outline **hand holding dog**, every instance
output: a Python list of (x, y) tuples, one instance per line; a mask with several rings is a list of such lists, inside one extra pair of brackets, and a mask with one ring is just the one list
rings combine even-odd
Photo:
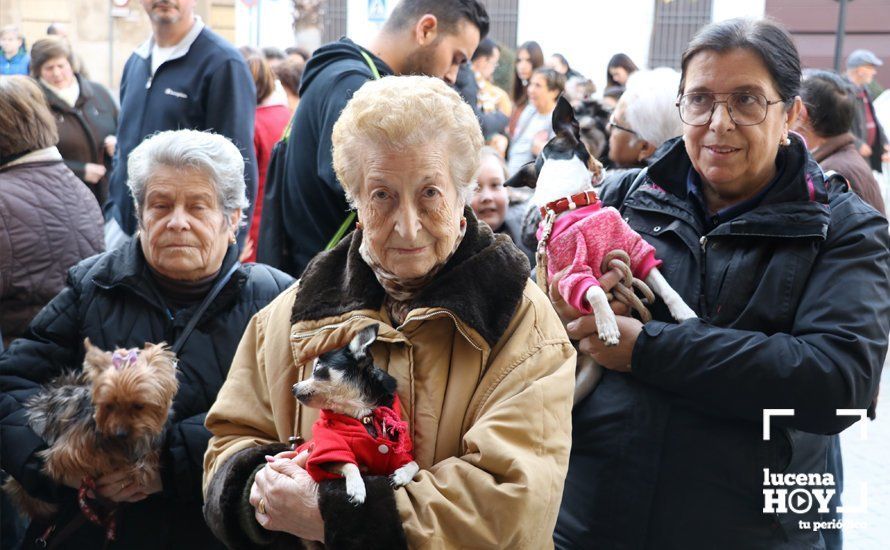
[(259, 524), (267, 530), (287, 532), (305, 540), (324, 541), (324, 523), (318, 507), (318, 485), (305, 470), (308, 453), (302, 453), (295, 457), (290, 453), (281, 453), (273, 457), (267, 457), (269, 463), (257, 473), (254, 483), (251, 488), (249, 501), (256, 509), (263, 498), (265, 514), (255, 511), (255, 516)]
[(580, 340), (579, 349), (593, 357), (596, 362), (605, 368), (621, 372), (630, 372), (630, 367), (633, 349), (643, 325), (640, 321), (632, 317), (624, 316), (616, 316), (616, 321), (620, 334), (620, 339), (617, 345), (609, 346), (599, 339), (597, 331), (596, 320), (593, 314), (579, 318), (569, 323), (566, 327), (569, 337), (574, 340)]
[[(557, 312), (564, 325), (572, 321), (581, 317), (581, 313), (565, 301), (559, 292), (558, 287), (559, 282), (571, 267), (570, 266), (565, 269), (555, 274), (551, 280), (549, 286), (549, 297), (553, 306)], [(598, 280), (601, 287), (607, 293), (621, 281), (622, 273), (616, 267), (606, 272)], [(626, 316), (630, 315), (630, 308), (625, 304), (614, 299), (609, 302), (611, 307), (616, 316)]]
[(145, 485), (134, 479), (132, 469), (128, 468), (109, 473), (96, 480), (97, 490), (99, 495), (114, 502), (137, 502), (143, 500), (149, 495), (162, 491), (161, 473), (156, 469), (147, 470), (147, 481)]

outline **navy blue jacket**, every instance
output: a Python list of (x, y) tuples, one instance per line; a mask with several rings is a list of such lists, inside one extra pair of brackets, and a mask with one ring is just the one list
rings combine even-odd
[[(23, 403), (48, 381), (69, 369), (79, 369), (84, 357), (83, 340), (87, 337), (100, 349), (143, 347), (144, 343), (175, 342), (199, 305), (171, 313), (151, 278), (137, 238), (118, 249), (83, 260), (69, 271), (67, 285), (33, 320), (25, 336), (14, 341), (0, 359), (0, 466), (37, 498), (61, 503), (63, 521), (77, 511), (73, 491), (57, 485), (41, 473), (42, 461), (38, 454), (47, 444), (28, 426)], [(179, 390), (173, 401), (171, 422), (162, 454), (163, 491), (123, 508), (118, 517), (118, 540), (111, 548), (221, 548), (203, 522), (201, 485), (204, 453), (211, 434), (204, 426), (204, 418), (227, 374), (244, 329), (252, 316), (293, 283), (293, 279), (278, 270), (259, 264), (246, 264), (237, 269), (202, 316), (178, 356)], [(65, 544), (64, 548), (101, 548), (104, 531), (88, 522)], [(237, 246), (230, 245), (220, 271), (226, 273), (238, 258)]]
[[(820, 521), (816, 506), (808, 514), (764, 514), (763, 468), (773, 473), (833, 473), (829, 461), (835, 436), (858, 418), (835, 415), (836, 409), (867, 409), (876, 395), (890, 331), (890, 244), (887, 221), (844, 186), (827, 181), (799, 138), (792, 135), (793, 143), (779, 152), (778, 177), (757, 206), (709, 230), (686, 181), (691, 165), (681, 140), (642, 174), (639, 186), (633, 186), (634, 172), (603, 186), (603, 202), (618, 207), (628, 223), (656, 248), (665, 278), (701, 318), (675, 323), (660, 300), (651, 309), (655, 320), (645, 324), (633, 350), (631, 374), (607, 371), (595, 391), (573, 410), (573, 447), (555, 539), (558, 548), (598, 547), (616, 549), (665, 548), (824, 548), (822, 533), (798, 529), (798, 520)], [(762, 439), (762, 415), (765, 408), (795, 409), (794, 417), (774, 417), (769, 442)]]
[(256, 191), (257, 171), (253, 143), (256, 96), (254, 81), (241, 54), (217, 34), (205, 26), (184, 56), (169, 60), (159, 66), (152, 79), (150, 50), (145, 43), (130, 56), (124, 68), (120, 89), (120, 113), (114, 169), (109, 183), (110, 210), (105, 217), (114, 216), (127, 234), (132, 234), (137, 227), (133, 199), (127, 186), (127, 157), (146, 137), (161, 131), (181, 129), (209, 130), (227, 137), (239, 147), (244, 157), (248, 199), (252, 201)]
[[(272, 207), (280, 209), (285, 234), (283, 241), (293, 265), (279, 267), (298, 277), (311, 259), (325, 247), (347, 217), (349, 212), (344, 191), (335, 175), (332, 163), (332, 129), (341, 112), (355, 91), (374, 76), (361, 53), (361, 47), (348, 39), (344, 38), (316, 50), (306, 66), (301, 85), (300, 95), (301, 99), (292, 123), (292, 131), (287, 144), (285, 164), (285, 184), (282, 189), (280, 202)], [(381, 60), (366, 50), (382, 76), (390, 75), (394, 72)]]

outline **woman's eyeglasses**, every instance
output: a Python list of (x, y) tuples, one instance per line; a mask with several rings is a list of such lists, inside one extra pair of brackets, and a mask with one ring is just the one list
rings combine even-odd
[[(714, 93), (710, 92), (694, 92), (681, 95), (676, 105), (679, 110), (681, 120), (686, 124), (692, 126), (704, 126), (710, 123), (718, 104), (725, 104), (731, 119), (737, 126), (750, 126), (762, 123), (766, 118), (769, 106), (784, 102), (783, 98), (770, 102), (764, 95), (748, 92)], [(725, 100), (717, 101), (716, 96), (728, 96)]]

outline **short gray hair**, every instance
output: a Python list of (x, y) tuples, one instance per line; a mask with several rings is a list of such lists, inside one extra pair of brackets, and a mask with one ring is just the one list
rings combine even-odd
[(224, 136), (208, 132), (187, 129), (160, 132), (148, 137), (130, 153), (127, 163), (129, 188), (134, 199), (137, 215), (141, 223), (142, 212), (148, 184), (158, 164), (177, 169), (188, 169), (197, 170), (209, 177), (215, 188), (219, 204), (226, 216), (239, 209), (243, 212), (249, 207), (244, 176), (244, 160), (237, 146)]
[(676, 91), (680, 81), (680, 74), (673, 69), (663, 67), (650, 70), (640, 70), (631, 74), (626, 84), (626, 89), (620, 100), (625, 104), (624, 118), (628, 126), (638, 134), (640, 138), (649, 142), (656, 148), (669, 139), (682, 135), (683, 125), (676, 107), (677, 96)]

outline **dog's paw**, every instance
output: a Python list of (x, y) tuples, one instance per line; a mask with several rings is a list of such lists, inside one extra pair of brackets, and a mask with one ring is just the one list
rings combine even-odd
[(354, 478), (350, 477), (346, 477), (346, 492), (349, 498), (349, 501), (356, 506), (360, 506), (364, 503), (366, 496), (366, 487), (361, 477)]
[(597, 323), (597, 327), (599, 338), (602, 341), (608, 346), (614, 346), (619, 343), (620, 333), (617, 324), (614, 319), (605, 320), (601, 322), (598, 318)]
[(676, 321), (681, 322), (690, 319), (697, 318), (696, 314), (686, 303), (681, 300), (679, 304), (676, 304), (669, 308), (672, 315)]
[(411, 482), (419, 469), (418, 465), (413, 461), (399, 468), (390, 476), (390, 480), (393, 487), (399, 487), (404, 486)]

